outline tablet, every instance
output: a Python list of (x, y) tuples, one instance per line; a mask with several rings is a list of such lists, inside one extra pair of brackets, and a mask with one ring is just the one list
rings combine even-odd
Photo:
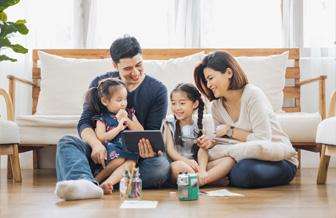
[(139, 140), (143, 138), (149, 140), (153, 147), (154, 152), (162, 151), (163, 153), (165, 150), (165, 148), (161, 131), (159, 130), (148, 130), (140, 131), (126, 130), (121, 133), (121, 135), (122, 139), (128, 150), (132, 152), (139, 153), (138, 144)]

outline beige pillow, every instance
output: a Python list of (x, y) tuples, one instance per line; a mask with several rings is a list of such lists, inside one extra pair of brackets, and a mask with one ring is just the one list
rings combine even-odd
[(98, 75), (105, 72), (111, 71), (113, 68), (111, 59), (85, 59), (65, 58), (58, 56), (39, 51), (41, 74), (41, 90), (38, 102), (36, 115), (77, 115), (81, 113), (85, 94), (88, 89), (90, 82)]
[(215, 160), (222, 157), (230, 156), (236, 160), (237, 162), (244, 159), (255, 159), (269, 161), (278, 161), (288, 159), (296, 155), (296, 151), (291, 145), (287, 145), (283, 143), (278, 143), (267, 141), (263, 141), (251, 141), (235, 144), (226, 145), (222, 144), (218, 144), (211, 149), (209, 149), (209, 156), (211, 160)]
[(283, 100), (283, 91), (285, 84), (285, 73), (287, 65), (288, 59), (288, 52), (285, 52), (279, 55), (264, 56), (250, 57), (245, 57), (241, 56), (236, 58), (243, 70), (245, 72), (250, 83), (255, 85), (262, 89), (265, 94), (269, 100), (271, 104), (274, 111), (278, 112), (282, 110)]
[[(194, 69), (198, 63), (202, 60), (204, 56), (204, 52), (200, 52), (195, 54), (183, 57), (178, 58), (174, 58), (166, 60), (144, 60), (144, 67), (147, 75), (149, 75), (161, 81), (167, 87), (168, 93), (168, 98), (171, 92), (176, 85), (181, 82), (194, 84), (194, 79), (193, 75)], [(169, 113), (171, 113), (169, 108)], [(170, 99), (169, 102), (170, 104)]]

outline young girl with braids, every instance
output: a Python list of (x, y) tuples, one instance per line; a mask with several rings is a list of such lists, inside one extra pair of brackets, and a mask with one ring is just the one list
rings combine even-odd
[[(174, 115), (174, 118), (167, 118), (163, 123), (163, 133), (165, 142), (167, 146), (167, 153), (172, 162), (171, 164), (172, 182), (175, 184), (179, 173), (187, 172), (190, 173), (197, 173), (200, 186), (214, 182), (224, 177), (220, 167), (216, 166), (208, 166), (208, 154), (207, 150), (198, 147), (195, 140), (203, 134), (203, 126), (202, 122), (203, 118), (204, 104), (200, 93), (194, 85), (187, 83), (180, 83), (172, 91), (170, 95), (171, 105), (171, 109)], [(197, 121), (193, 121), (193, 114), (197, 109)]]
[(143, 130), (142, 126), (137, 119), (134, 113), (134, 110), (127, 108), (127, 90), (125, 84), (119, 79), (108, 78), (99, 82), (98, 87), (93, 87), (87, 92), (86, 99), (91, 111), (98, 115), (94, 116), (92, 121), (95, 123), (95, 131), (98, 139), (105, 145), (107, 153), (106, 167), (103, 170), (102, 167), (94, 167), (94, 174), (96, 179), (99, 183), (103, 182), (101, 186), (105, 194), (110, 194), (113, 189), (113, 185), (117, 184), (122, 179), (122, 174), (126, 167), (129, 168), (135, 165), (139, 156), (127, 150), (121, 139), (121, 133), (124, 129), (137, 130)]

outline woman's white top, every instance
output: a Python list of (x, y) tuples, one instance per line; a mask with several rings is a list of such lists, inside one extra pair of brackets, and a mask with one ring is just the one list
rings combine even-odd
[[(212, 106), (212, 114), (215, 126), (216, 127), (222, 124), (225, 124), (241, 129), (251, 132), (246, 139), (247, 141), (264, 140), (272, 142), (282, 143), (292, 146), (288, 136), (282, 129), (274, 113), (271, 105), (269, 101), (261, 89), (251, 84), (247, 84), (244, 89), (241, 98), (240, 112), (239, 117), (236, 121), (232, 120), (230, 116), (223, 105), (221, 99), (214, 100)], [(296, 165), (299, 163), (296, 157), (292, 157), (287, 160)], [(270, 146), (272, 145), (270, 142)]]

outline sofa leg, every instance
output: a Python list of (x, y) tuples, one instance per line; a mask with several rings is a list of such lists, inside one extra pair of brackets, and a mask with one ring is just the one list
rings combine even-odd
[(9, 180), (13, 179), (12, 169), (11, 162), (11, 155), (7, 155), (7, 179)]
[(35, 169), (39, 169), (39, 160), (38, 153), (38, 149), (34, 149), (33, 152), (33, 167), (34, 171)]
[(328, 166), (329, 166), (330, 156), (325, 155), (326, 145), (322, 145), (321, 155), (320, 160), (317, 179), (317, 184), (325, 184), (327, 176)]
[(21, 183), (22, 181), (21, 170), (19, 158), (18, 146), (17, 144), (13, 144), (13, 154), (11, 156), (11, 165), (13, 177), (14, 181), (17, 182)]
[(298, 169), (301, 169), (301, 155), (302, 157), (301, 149), (299, 149), (297, 150), (298, 158)]

